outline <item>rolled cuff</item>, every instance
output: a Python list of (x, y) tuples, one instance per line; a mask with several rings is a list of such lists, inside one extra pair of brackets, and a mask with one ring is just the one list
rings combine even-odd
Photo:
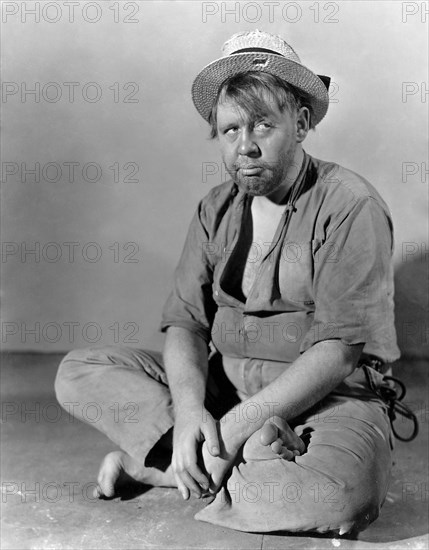
[(208, 346), (211, 338), (210, 331), (201, 325), (193, 321), (187, 320), (175, 320), (173, 321), (163, 321), (160, 326), (160, 331), (165, 333), (169, 327), (177, 327), (186, 329), (192, 333), (198, 336), (205, 341)]

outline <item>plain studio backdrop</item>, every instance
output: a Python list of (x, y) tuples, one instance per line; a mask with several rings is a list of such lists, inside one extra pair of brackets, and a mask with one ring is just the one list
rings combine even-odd
[(168, 294), (189, 222), (200, 198), (226, 178), (216, 144), (208, 139), (209, 129), (193, 107), (190, 92), (193, 79), (201, 68), (220, 56), (221, 44), (235, 32), (256, 28), (280, 35), (292, 45), (308, 68), (332, 78), (328, 116), (306, 140), (305, 149), (315, 157), (336, 162), (366, 177), (379, 191), (391, 208), (395, 229), (396, 306), (398, 339), (404, 354), (428, 354), (427, 313), (428, 188), (427, 137), (427, 3), (390, 1), (292, 2), (3, 2), (2, 169), (2, 263), (3, 297), (2, 344), (5, 350), (66, 351), (73, 348), (114, 343), (161, 349), (163, 337), (158, 332), (162, 306)]

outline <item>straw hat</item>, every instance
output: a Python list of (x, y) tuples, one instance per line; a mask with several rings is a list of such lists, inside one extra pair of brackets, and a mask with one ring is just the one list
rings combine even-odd
[(322, 75), (318, 76), (303, 65), (294, 50), (281, 37), (257, 30), (234, 34), (222, 47), (223, 57), (214, 61), (201, 70), (193, 82), (192, 91), (192, 98), (196, 109), (207, 122), (221, 84), (228, 78), (237, 74), (252, 71), (262, 71), (276, 76), (308, 94), (314, 111), (313, 121), (314, 125), (318, 124), (326, 114), (329, 103), (328, 89), (330, 78)]

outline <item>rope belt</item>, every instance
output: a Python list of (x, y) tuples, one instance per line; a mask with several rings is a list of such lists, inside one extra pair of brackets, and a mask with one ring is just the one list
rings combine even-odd
[[(370, 387), (374, 393), (388, 405), (388, 414), (394, 436), (399, 440), (406, 442), (411, 441), (417, 437), (419, 430), (419, 426), (417, 417), (407, 405), (402, 401), (406, 394), (406, 388), (404, 383), (397, 378), (384, 375), (383, 382), (381, 385), (376, 385), (367, 369), (363, 369)], [(413, 422), (413, 432), (408, 436), (400, 435), (395, 428), (394, 422), (397, 418), (397, 414)], [(366, 366), (376, 370), (377, 372), (382, 373), (382, 369), (383, 363), (378, 358), (366, 357), (360, 362), (359, 366), (365, 367)]]

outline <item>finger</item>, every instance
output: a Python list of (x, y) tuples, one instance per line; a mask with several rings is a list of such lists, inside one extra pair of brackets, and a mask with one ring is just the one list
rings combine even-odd
[[(201, 471), (193, 460), (191, 458), (185, 462), (180, 461), (178, 465), (175, 461), (173, 464), (173, 471), (176, 477), (180, 482), (181, 489), (185, 488), (186, 489), (185, 493), (189, 499), (189, 492), (190, 492), (199, 499), (201, 495), (201, 487), (205, 490), (208, 486), (208, 481), (205, 475)], [(185, 498), (183, 490), (181, 495)], [(198, 484), (201, 483), (201, 486)]]
[(174, 475), (177, 485), (178, 489), (181, 494), (183, 499), (186, 500), (188, 500), (190, 495), (189, 496), (189, 491), (185, 485), (183, 483), (178, 474), (175, 473)]
[(209, 490), (210, 494), (216, 494), (219, 490), (222, 484), (222, 480), (225, 478), (214, 475), (211, 478), (210, 488)]
[(180, 478), (182, 482), (185, 486), (196, 498), (200, 498), (202, 493), (201, 488), (195, 480), (190, 474), (189, 472), (185, 470), (180, 473)]
[(195, 463), (190, 466), (186, 469), (187, 472), (192, 478), (202, 489), (206, 490), (209, 486), (209, 479), (207, 475), (203, 473), (199, 466)]
[[(197, 454), (196, 450), (192, 449), (188, 449), (187, 452), (179, 463), (175, 465), (175, 471), (180, 475), (182, 480), (189, 489), (194, 490), (197, 486), (200, 494), (201, 489), (206, 490), (209, 486), (209, 480), (208, 478), (198, 465)], [(192, 480), (191, 484), (187, 484), (188, 476), (183, 477), (182, 473), (187, 473)]]
[(207, 415), (207, 420), (203, 426), (202, 430), (205, 440), (207, 448), (209, 452), (212, 456), (219, 456), (220, 452), (220, 447), (216, 421), (215, 421), (211, 415)]

